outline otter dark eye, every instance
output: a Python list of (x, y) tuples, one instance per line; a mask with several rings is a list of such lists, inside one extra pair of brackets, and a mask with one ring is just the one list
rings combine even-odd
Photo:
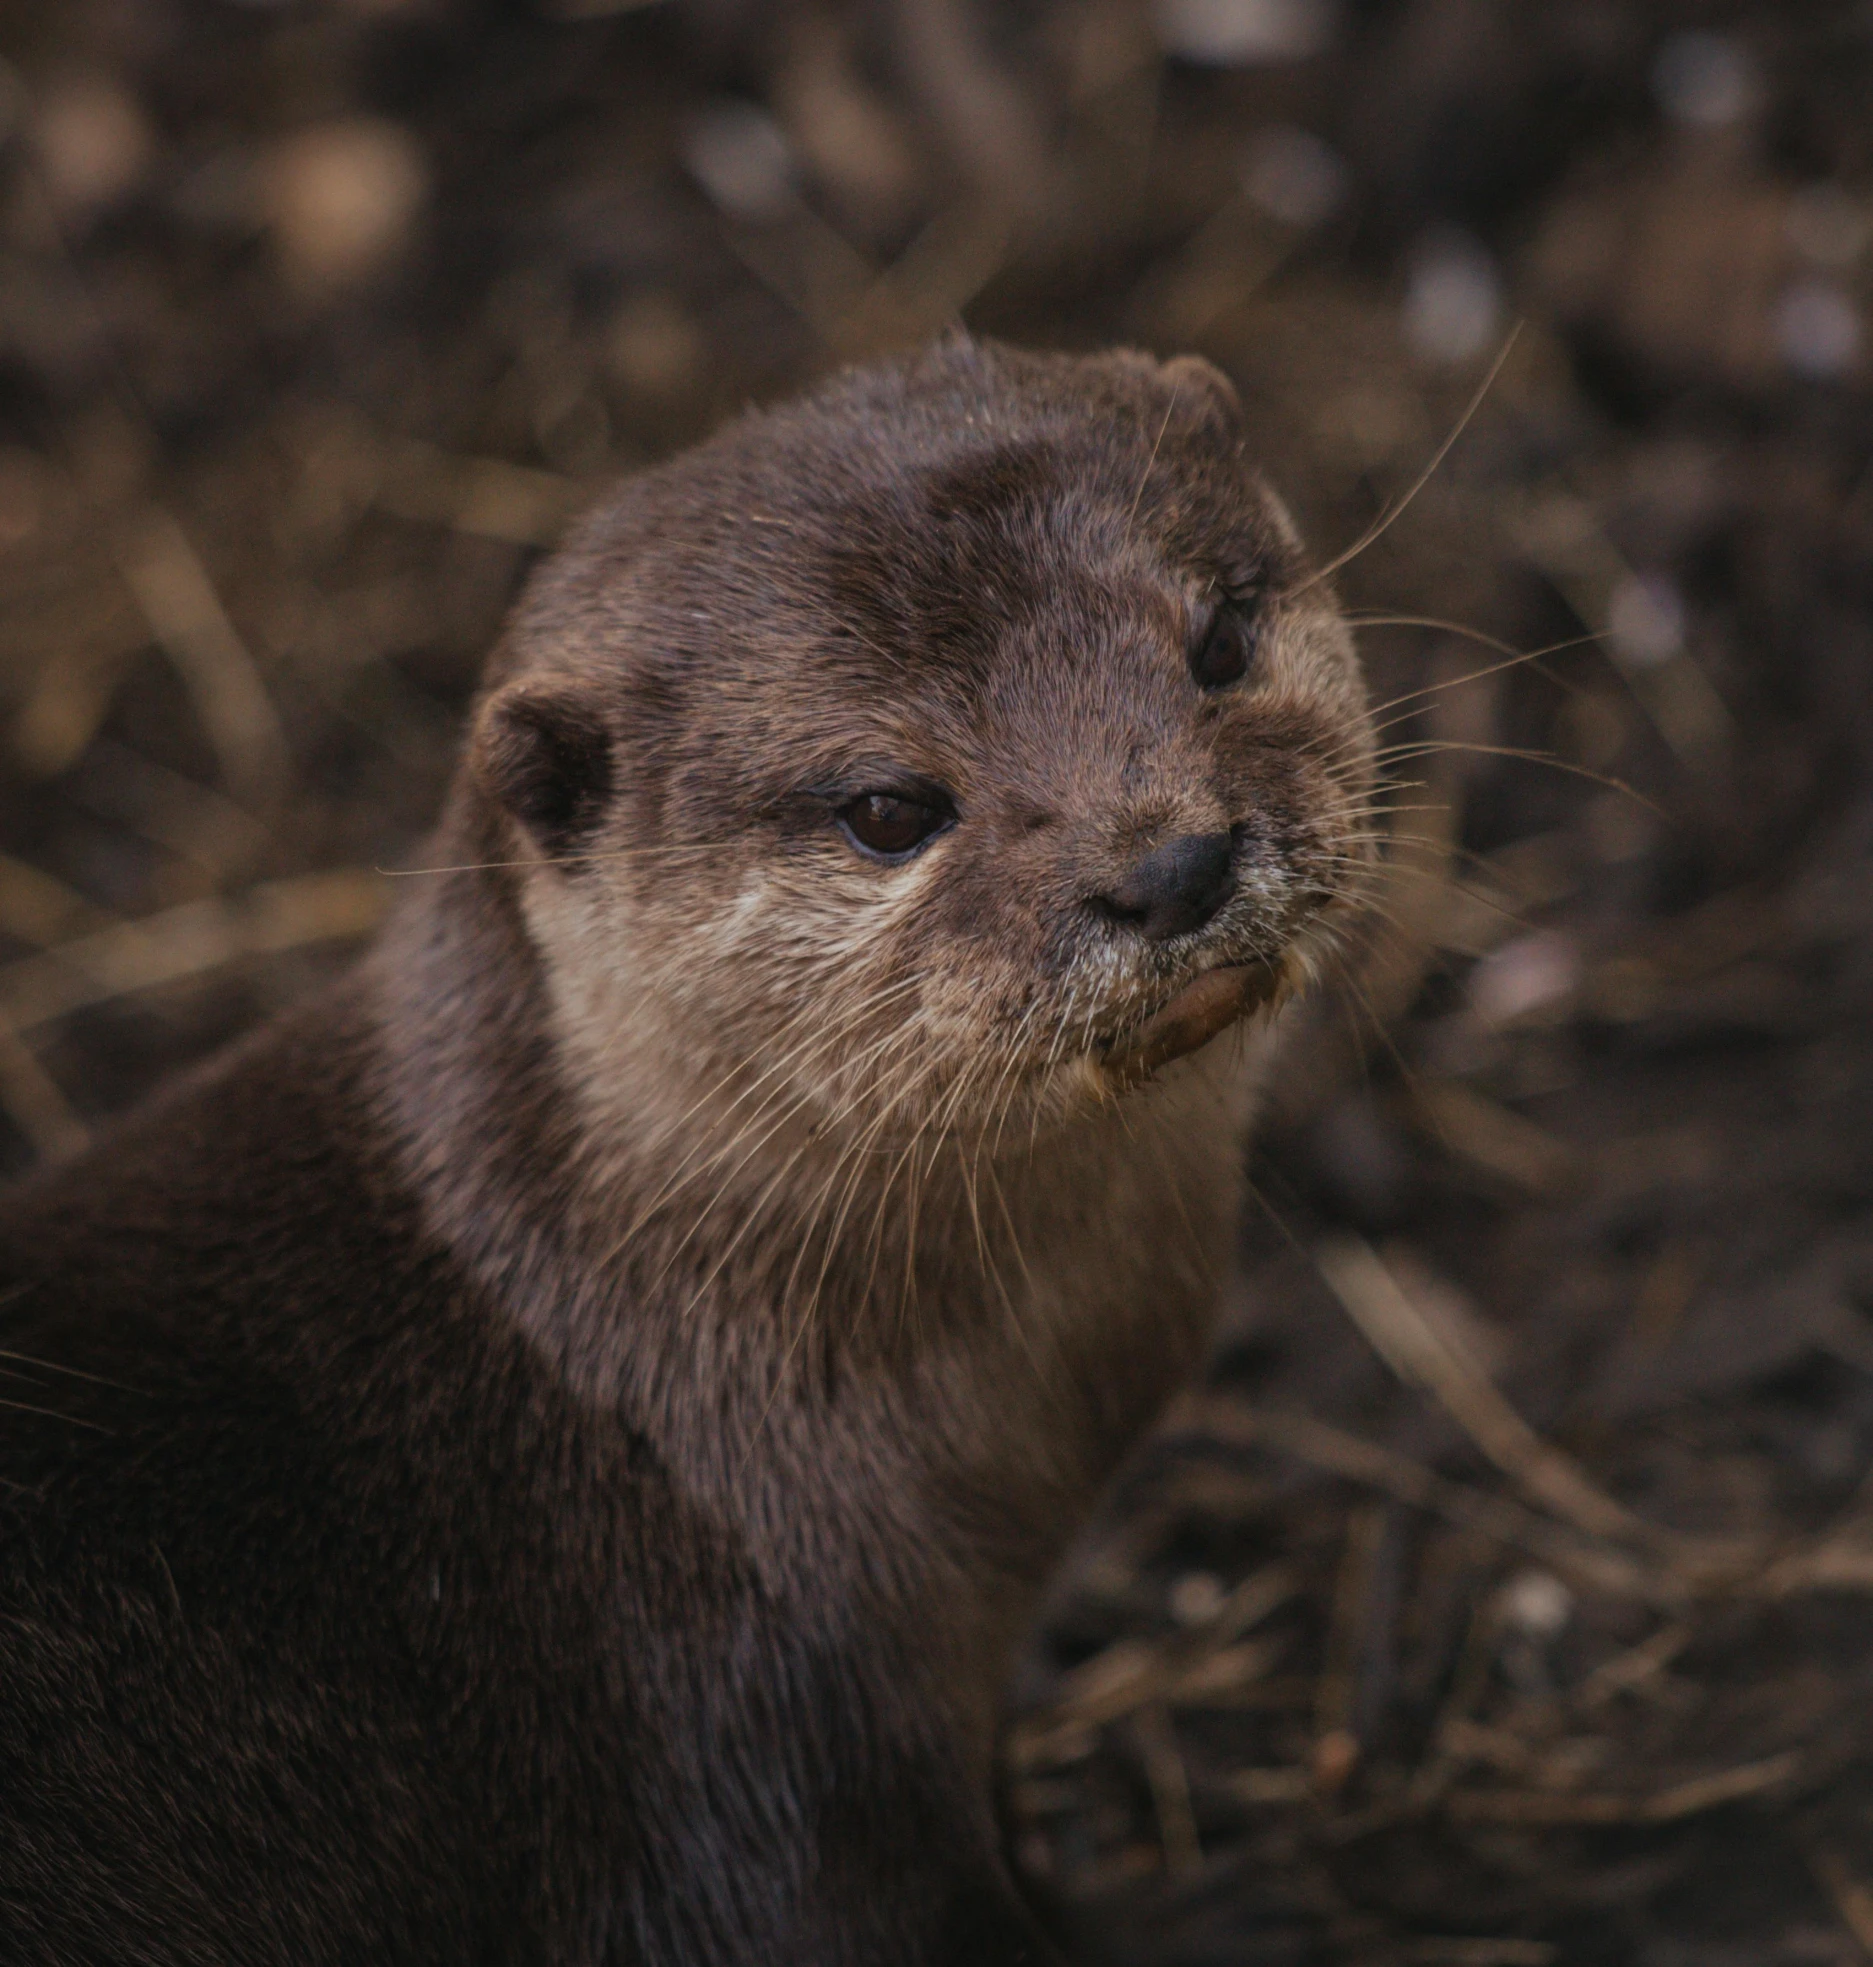
[(838, 817), (845, 834), (864, 852), (877, 857), (896, 860), (908, 857), (949, 824), (953, 815), (943, 808), (891, 794), (875, 793), (858, 796), (839, 811)]
[(1220, 690), (1240, 680), (1247, 671), (1255, 653), (1257, 625), (1245, 603), (1230, 601), (1218, 607), (1204, 635), (1189, 658), (1193, 678), (1203, 690)]

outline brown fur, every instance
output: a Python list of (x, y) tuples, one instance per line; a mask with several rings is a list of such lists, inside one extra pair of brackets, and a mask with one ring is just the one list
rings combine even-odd
[[(524, 1845), (479, 1927), (500, 1960), (968, 1962), (1042, 1957), (992, 1849), (990, 1760), (999, 1691), (1039, 1586), (1115, 1464), (1203, 1348), (1238, 1206), (1238, 1146), (1267, 1029), (1238, 1029), (1119, 1098), (1098, 1063), (1211, 964), (1262, 962), (1303, 973), (1357, 884), (1371, 745), (1346, 630), (1245, 456), (1232, 393), (1206, 364), (1026, 355), (957, 338), (743, 422), (623, 489), (536, 578), (495, 658), (436, 862), (354, 982), (9, 1211), (18, 1349), (132, 1383), (209, 1385), (172, 1432), (183, 1463), (216, 1415), (279, 1398), (307, 1421), (297, 1454), (347, 1471), (314, 1543), (344, 1574), (332, 1597), (417, 1662), (390, 1686), (341, 1646), (377, 1711), (448, 1688), (470, 1748), (436, 1804), (454, 1831), (326, 1784), (318, 1809), (385, 1811), (391, 1882), (304, 1859), (294, 1904), (327, 1908), (331, 1957), (382, 1939), (397, 1875), (475, 1900), (477, 1836)], [(1232, 835), (1236, 891), (1202, 931), (1152, 944), (1088, 906), (1162, 839)], [(129, 1560), (95, 1517), (129, 1475), (72, 1484), (91, 1447), (55, 1430), (18, 1474), (56, 1500), (19, 1506), (17, 1538), (51, 1540), (91, 1579)], [(957, 823), (901, 866), (866, 860), (834, 824), (840, 802), (887, 781), (953, 800)], [(1192, 682), (1188, 651), (1219, 591), (1245, 598), (1260, 627), (1251, 673), (1208, 696)], [(238, 1892), (247, 1799), (202, 1848), (162, 1858), (163, 1903)], [(0, 1691), (0, 1787), (29, 1780), (46, 1730), (110, 1726), (53, 1712), (9, 1716)], [(290, 1630), (281, 1702), (304, 1701), (338, 1643), (310, 1609)], [(434, 1614), (411, 1609), (394, 1550), (439, 1554)], [(151, 1959), (183, 1959), (180, 1915), (126, 1917)], [(60, 1917), (0, 1859), (0, 1901), (49, 1934)], [(340, 1188), (358, 1195), (355, 1257), (322, 1230)], [(41, 1562), (21, 1604), (41, 1620), (59, 1574)], [(71, 1939), (7, 1957), (102, 1958)], [(157, 1256), (111, 1254), (134, 1221)]]

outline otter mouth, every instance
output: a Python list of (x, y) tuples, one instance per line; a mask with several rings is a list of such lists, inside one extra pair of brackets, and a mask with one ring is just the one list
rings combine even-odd
[(1168, 1063), (1196, 1050), (1249, 1014), (1277, 1001), (1285, 990), (1286, 976), (1281, 965), (1259, 962), (1210, 968), (1194, 978), (1140, 1026), (1113, 1042), (1100, 1061), (1101, 1072), (1116, 1091), (1143, 1084)]

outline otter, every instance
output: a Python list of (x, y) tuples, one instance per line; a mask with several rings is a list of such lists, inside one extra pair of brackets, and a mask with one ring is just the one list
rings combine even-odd
[(1348, 628), (1251, 460), (1231, 385), (1202, 360), (1022, 353), (961, 334), (743, 419), (625, 485), (532, 577), (491, 660), (435, 843), (376, 945), (332, 992), (268, 1025), (0, 1205), (0, 1956), (12, 1963), (592, 1963), (594, 1967), (999, 1967), (1067, 1958), (1003, 1855), (993, 1778), (1000, 1695), (1042, 1584), (1127, 1449), (1200, 1358), (1230, 1255), (1244, 1129), (1281, 994), (1320, 965), (1367, 867), (1373, 742)]

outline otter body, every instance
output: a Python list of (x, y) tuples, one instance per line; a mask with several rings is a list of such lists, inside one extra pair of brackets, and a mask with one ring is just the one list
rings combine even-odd
[(1056, 1959), (1000, 1853), (990, 1766), (999, 1693), (1040, 1586), (1120, 1456), (1201, 1354), (1229, 1253), (1242, 1131), (1268, 1029), (1231, 1021), (1312, 961), (1363, 865), (1370, 738), (1344, 627), (1244, 458), (1228, 386), (1201, 364), (1027, 356), (958, 339), (732, 429), (625, 488), (535, 580), (495, 658), (434, 861), (378, 946), (343, 986), (197, 1073), (94, 1150), (0, 1203), (0, 1480), (0, 1959), (36, 1962), (928, 1963), (932, 1967)]

